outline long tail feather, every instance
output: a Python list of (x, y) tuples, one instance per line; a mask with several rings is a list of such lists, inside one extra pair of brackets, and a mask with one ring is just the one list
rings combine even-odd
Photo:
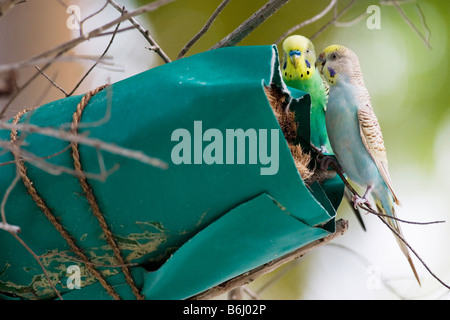
[[(395, 217), (396, 217), (393, 201), (389, 195), (387, 194), (383, 197), (374, 194), (375, 202), (379, 212)], [(415, 267), (410, 255), (409, 250), (407, 246), (402, 239), (400, 239), (395, 233), (394, 235), (401, 250), (407, 259), (410, 266), (419, 285), (421, 286), (421, 283)], [(396, 220), (383, 217), (392, 228), (404, 239), (404, 237), (399, 224)]]

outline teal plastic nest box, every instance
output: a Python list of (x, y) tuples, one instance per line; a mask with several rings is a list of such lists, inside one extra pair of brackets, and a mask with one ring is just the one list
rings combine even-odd
[[(276, 46), (225, 47), (169, 63), (108, 86), (91, 96), (74, 96), (49, 103), (15, 118), (16, 127), (1, 130), (1, 140), (15, 142), (15, 147), (1, 153), (0, 163), (15, 162), (0, 167), (0, 193), (4, 194), (18, 173), (21, 178), (14, 186), (5, 205), (7, 222), (21, 227), (20, 238), (39, 258), (41, 266), (26, 247), (8, 232), (0, 229), (0, 292), (3, 298), (55, 299), (57, 290), (64, 299), (186, 299), (334, 232), (336, 208), (342, 198), (343, 184), (334, 179), (320, 185), (315, 183), (307, 187), (298, 172), (291, 153), (264, 90), (265, 85), (277, 86), (287, 95), (287, 104), (298, 122), (298, 141), (309, 141), (310, 98), (307, 94), (287, 87), (282, 83)], [(158, 166), (80, 140), (74, 147), (69, 140), (28, 129), (32, 126), (51, 128), (129, 150), (134, 150), (160, 161)]]

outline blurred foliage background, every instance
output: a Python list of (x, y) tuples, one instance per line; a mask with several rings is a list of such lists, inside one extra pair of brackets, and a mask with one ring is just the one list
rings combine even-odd
[[(425, 35), (427, 31), (421, 17), (422, 12), (429, 30), (431, 49), (427, 47), (389, 1), (360, 0), (338, 21), (345, 22), (357, 18), (371, 5), (380, 6), (381, 29), (368, 29), (367, 22), (368, 14), (357, 22), (347, 27), (330, 26), (314, 40), (317, 54), (330, 44), (342, 44), (352, 49), (359, 57), (365, 81), (383, 132), (389, 160), (391, 176), (402, 206), (398, 211), (400, 217), (412, 221), (450, 220), (450, 211), (446, 202), (450, 188), (450, 109), (448, 105), (449, 61), (447, 55), (450, 19), (449, 2), (438, 0), (397, 1), (420, 32)], [(333, 243), (313, 251), (306, 256), (254, 281), (247, 287), (263, 299), (449, 299), (448, 290), (438, 283), (414, 257), (415, 263), (422, 281), (422, 287), (418, 286), (392, 234), (375, 216), (363, 215), (367, 228), (367, 233), (361, 229), (347, 204), (343, 203), (337, 215), (350, 221), (350, 230)], [(29, 58), (45, 49), (79, 35), (79, 30), (69, 30), (65, 24), (69, 16), (65, 6), (76, 4), (81, 8), (81, 18), (85, 17), (102, 7), (105, 1), (74, 0), (70, 1), (33, 0), (19, 5), (0, 20), (0, 60), (2, 64)], [(137, 17), (171, 59), (176, 59), (180, 50), (201, 28), (222, 0), (177, 0), (153, 12)], [(114, 60), (114, 69), (97, 67), (86, 79), (75, 93), (80, 94), (106, 82), (115, 82), (164, 63), (157, 55), (145, 48), (150, 45), (135, 29), (117, 35), (108, 53)], [(436, 275), (450, 284), (449, 222), (443, 224), (402, 226), (407, 240)], [(321, 12), (331, 1), (291, 0), (238, 45), (271, 45), (287, 30)], [(187, 56), (207, 50), (231, 32), (268, 1), (265, 0), (232, 0), (215, 21), (208, 32), (192, 47)], [(48, 86), (48, 81), (42, 77), (13, 102), (15, 109), (65, 97), (56, 88)], [(71, 89), (89, 67), (90, 63), (57, 63), (48, 72), (64, 87)], [(108, 36), (87, 41), (75, 49), (76, 54), (101, 54), (109, 41)], [(108, 8), (84, 24), (85, 31), (97, 27), (118, 16), (118, 11)], [(332, 10), (321, 19), (295, 32), (310, 37), (334, 17)], [(130, 10), (149, 1), (116, 0)], [(20, 70), (17, 76), (19, 84), (26, 80), (29, 70)], [(339, 11), (351, 1), (340, 0), (337, 5)], [(416, 4), (420, 4), (421, 12), (417, 10)]]

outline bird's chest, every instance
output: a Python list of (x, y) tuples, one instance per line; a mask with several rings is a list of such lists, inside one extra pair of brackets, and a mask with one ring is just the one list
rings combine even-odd
[(345, 173), (354, 181), (361, 185), (366, 185), (371, 178), (369, 174), (366, 178), (366, 173), (370, 172), (374, 168), (374, 163), (362, 141), (360, 133), (357, 111), (357, 104), (355, 100), (348, 96), (344, 90), (337, 90), (334, 92), (330, 92), (330, 98), (326, 114), (326, 123), (329, 139), (334, 152)]
[(349, 99), (344, 90), (340, 89), (335, 89), (330, 93), (330, 97), (326, 113), (326, 122), (327, 130), (331, 143), (337, 147), (337, 149), (333, 148), (334, 152), (343, 153), (346, 151), (350, 151), (357, 141), (358, 139), (362, 144), (360, 136), (356, 102)]

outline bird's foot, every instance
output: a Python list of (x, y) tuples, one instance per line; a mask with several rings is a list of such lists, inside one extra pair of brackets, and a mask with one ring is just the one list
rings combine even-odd
[(323, 156), (322, 158), (318, 158), (317, 161), (319, 163), (320, 169), (325, 171), (328, 170), (328, 169), (331, 164), (333, 168), (336, 168), (342, 172), (343, 172), (342, 168), (334, 156)]
[[(361, 197), (358, 195), (354, 195), (352, 198), (352, 200), (354, 204), (354, 208), (357, 209), (359, 205), (360, 206), (362, 207), (365, 204), (369, 209), (373, 210), (372, 206), (368, 198), (368, 196), (372, 190), (372, 187), (370, 186), (369, 185), (363, 197)], [(367, 212), (366, 213), (367, 215)]]
[(352, 197), (352, 201), (355, 209), (357, 209), (359, 205), (360, 206), (361, 206), (365, 204), (369, 204), (370, 206), (370, 201), (367, 199), (363, 197), (357, 196), (359, 195), (355, 195)]
[(329, 153), (325, 145), (323, 145), (318, 149), (321, 154), (324, 155), (328, 153)]

